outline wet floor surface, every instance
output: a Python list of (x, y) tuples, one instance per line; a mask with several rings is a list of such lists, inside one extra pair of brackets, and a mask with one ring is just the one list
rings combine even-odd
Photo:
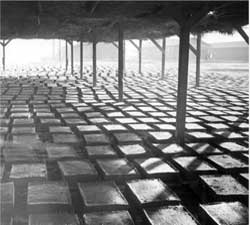
[(220, 88), (224, 78), (219, 81), (210, 79), (210, 85), (199, 88), (189, 88), (187, 100), (186, 129), (186, 143), (184, 147), (178, 146), (175, 141), (176, 89), (176, 80), (171, 77), (162, 81), (153, 72), (142, 75), (129, 73), (125, 76), (124, 101), (118, 102), (117, 80), (114, 70), (108, 67), (101, 67), (98, 71), (98, 87), (92, 88), (90, 70), (85, 68), (84, 78), (80, 79), (76, 76), (64, 75), (56, 68), (34, 70), (30, 72), (34, 76), (25, 76), (25, 71), (20, 71), (19, 76), (2, 77), (1, 82), (1, 207), (2, 213), (1, 224), (24, 225), (64, 225), (69, 224), (104, 225), (108, 224), (121, 225), (144, 224), (156, 225), (211, 224), (248, 224), (248, 93), (245, 88), (237, 87), (225, 82), (225, 88)]

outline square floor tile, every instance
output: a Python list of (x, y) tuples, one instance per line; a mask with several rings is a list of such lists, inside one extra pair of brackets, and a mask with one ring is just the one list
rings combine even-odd
[(10, 173), (10, 179), (18, 179), (33, 178), (31, 179), (38, 178), (42, 178), (46, 179), (47, 177), (47, 169), (45, 164), (43, 163), (39, 163), (33, 164), (27, 163), (25, 164), (12, 164), (11, 170)]
[(148, 157), (150, 158), (136, 159), (134, 160), (140, 167), (143, 174), (147, 177), (166, 177), (168, 174), (170, 178), (171, 175), (176, 175), (178, 172), (178, 170), (173, 167), (174, 166), (168, 164), (161, 159), (162, 158), (152, 157)]
[(109, 144), (110, 142), (108, 136), (105, 136), (107, 135), (100, 133), (102, 134), (98, 133), (99, 134), (92, 133), (94, 134), (85, 134), (83, 135), (84, 139), (87, 144), (87, 145), (96, 144)]
[(110, 123), (110, 121), (108, 119), (104, 118), (93, 118), (89, 119), (90, 122), (94, 124), (101, 124), (106, 123)]
[(77, 126), (78, 131), (81, 132), (87, 132), (85, 133), (92, 132), (98, 132), (102, 130), (97, 126), (95, 125), (79, 125), (81, 126)]
[(52, 134), (53, 142), (57, 143), (76, 144), (80, 142), (80, 140), (76, 135), (72, 134)]
[(207, 223), (212, 224), (216, 224), (220, 225), (227, 224), (248, 224), (248, 208), (241, 203), (239, 202), (220, 202), (216, 203), (204, 204), (200, 205), (200, 209), (202, 210), (203, 214), (203, 221), (207, 221)]
[(191, 215), (183, 206), (179, 205), (177, 206), (169, 206), (153, 208), (144, 210), (145, 215), (150, 225), (162, 225), (160, 224), (169, 225), (182, 225), (186, 224), (191, 225), (199, 225), (196, 221)]
[(188, 132), (188, 135), (190, 135), (194, 138), (199, 139), (210, 139), (215, 138), (213, 135), (206, 132), (200, 132), (196, 131), (198, 132)]
[(87, 213), (83, 215), (84, 220), (86, 225), (134, 225), (134, 223), (129, 213), (130, 212), (123, 210), (125, 211), (121, 211), (103, 212), (99, 212)]
[(53, 159), (70, 158), (75, 158), (79, 157), (79, 156), (76, 152), (72, 146), (60, 144), (48, 144), (46, 147), (46, 149), (48, 156), (49, 159)]
[(224, 154), (222, 155), (214, 155), (208, 156), (209, 161), (210, 160), (221, 167), (221, 168), (225, 170), (230, 169), (234, 170), (239, 169), (248, 169), (248, 165), (240, 160), (232, 157), (229, 155)]
[(47, 119), (43, 118), (45, 119), (40, 119), (41, 124), (61, 124), (61, 120), (60, 119), (48, 118), (49, 119), (45, 118)]
[(199, 154), (209, 155), (210, 154), (220, 154), (223, 152), (218, 149), (219, 148), (214, 147), (211, 145), (207, 143), (197, 142), (199, 143), (188, 143), (187, 146), (191, 148), (194, 151)]
[(129, 142), (141, 142), (142, 140), (139, 136), (134, 133), (115, 133), (113, 134), (118, 142), (118, 143)]
[(153, 128), (152, 127), (148, 125), (143, 123), (138, 123), (140, 124), (137, 123), (135, 124), (129, 124), (130, 127), (134, 130), (153, 130)]
[(61, 171), (63, 175), (66, 179), (76, 178), (88, 180), (92, 180), (96, 178), (97, 178), (98, 174), (96, 170), (91, 162), (86, 160), (69, 160), (67, 161), (59, 161), (58, 164)]
[(115, 118), (118, 122), (124, 124), (133, 123), (137, 123), (137, 121), (135, 119), (131, 118)]
[(118, 145), (118, 147), (120, 151), (124, 156), (129, 156), (127, 157), (134, 156), (140, 156), (144, 155), (148, 153), (144, 147), (142, 145), (138, 144), (129, 144), (125, 145)]
[(157, 148), (157, 150), (159, 150), (162, 154), (167, 155), (186, 155), (188, 153), (183, 147), (179, 145), (174, 143), (172, 144), (161, 144), (153, 143), (153, 146)]
[(205, 161), (193, 156), (186, 156), (182, 157), (176, 157), (172, 159), (186, 172), (200, 174), (208, 173), (212, 173), (217, 171), (217, 169)]
[(128, 179), (139, 178), (139, 174), (134, 165), (125, 159), (101, 159), (96, 161), (101, 170), (104, 177), (104, 179), (119, 179), (123, 180), (124, 179)]
[(9, 182), (5, 183), (0, 183), (1, 202), (1, 209), (5, 211), (6, 210), (12, 209), (14, 206), (15, 201), (14, 194), (14, 183), (12, 182)]
[(35, 134), (36, 132), (35, 127), (14, 127), (11, 129), (11, 133), (14, 134)]
[(248, 196), (248, 190), (242, 185), (234, 178), (230, 175), (202, 175), (200, 177), (202, 181), (213, 195), (213, 199), (217, 199), (217, 201), (226, 200), (236, 201), (245, 197), (247, 200)]
[(231, 152), (248, 152), (249, 149), (247, 149), (249, 148), (235, 142), (230, 142), (230, 141), (228, 142), (223, 142), (219, 144), (219, 146), (225, 149), (230, 151)]
[(173, 135), (171, 133), (162, 131), (155, 131), (153, 132), (149, 132), (150, 135), (157, 141), (165, 141), (170, 139), (170, 137), (171, 139)]
[(27, 204), (32, 207), (42, 205), (51, 205), (49, 204), (56, 205), (71, 205), (71, 199), (68, 185), (64, 183), (60, 182), (51, 181), (49, 182), (29, 182), (28, 187)]
[(109, 125), (103, 125), (104, 128), (108, 131), (122, 131), (127, 130), (127, 128), (121, 125), (117, 124), (111, 124)]
[(80, 222), (77, 216), (78, 215), (67, 213), (57, 213), (55, 214), (33, 214), (29, 215), (29, 223), (28, 225), (67, 225), (80, 225)]
[(127, 183), (127, 187), (129, 191), (133, 196), (136, 204), (138, 204), (144, 207), (149, 206), (158, 206), (166, 204), (176, 204), (180, 203), (180, 200), (178, 196), (168, 187), (159, 179), (144, 179), (142, 180), (138, 180), (128, 181)]
[(111, 182), (95, 182), (91, 183), (80, 183), (78, 184), (80, 191), (85, 207), (85, 211), (95, 211), (99, 210), (103, 211), (104, 209), (107, 210), (115, 210), (128, 209), (128, 203), (115, 183)]
[(72, 131), (70, 127), (64, 126), (50, 126), (49, 128), (49, 132), (52, 133), (72, 133)]
[(30, 145), (13, 144), (4, 147), (3, 152), (4, 158), (6, 162), (33, 162), (38, 160), (38, 158), (35, 152)]
[(85, 147), (88, 155), (89, 157), (98, 158), (113, 157), (117, 156), (117, 154), (113, 148), (111, 147), (113, 146), (107, 145), (95, 145), (93, 146), (87, 146)]

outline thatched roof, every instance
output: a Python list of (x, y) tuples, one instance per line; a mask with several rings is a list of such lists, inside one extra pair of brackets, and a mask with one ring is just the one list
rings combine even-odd
[(147, 1), (143, 2), (135, 1), (25, 1), (1, 1), (1, 31), (0, 35), (1, 39), (18, 38), (38, 38), (53, 39), (51, 38), (92, 41), (94, 36), (99, 41), (116, 41), (118, 36), (117, 25), (119, 22), (124, 27), (125, 39), (143, 39), (149, 37), (157, 38), (165, 36), (170, 36), (177, 33), (179, 29), (178, 22), (195, 16), (200, 13), (199, 23), (192, 27), (192, 32), (205, 32), (214, 30), (231, 33), (235, 26), (242, 26), (248, 24), (248, 2), (244, 1), (216, 2), (212, 1), (208, 2), (202, 1), (195, 2), (177, 1), (179, 2), (163, 1)]

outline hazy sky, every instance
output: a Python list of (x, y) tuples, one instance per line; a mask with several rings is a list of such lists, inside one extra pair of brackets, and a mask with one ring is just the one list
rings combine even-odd
[[(42, 58), (51, 57), (53, 53), (52, 45), (53, 41), (51, 40), (41, 40), (37, 39), (29, 40), (16, 39), (11, 41), (10, 43), (6, 48), (6, 63), (13, 64), (26, 64), (30, 62), (37, 62)], [(202, 40), (208, 43), (223, 42), (240, 41), (244, 41), (237, 31), (232, 35), (227, 35), (221, 34), (217, 32), (213, 32), (203, 35)], [(133, 55), (136, 50), (131, 44), (126, 44), (126, 54), (129, 58), (129, 54)], [(149, 41), (144, 41), (144, 45), (153, 44)], [(247, 33), (249, 33), (249, 26), (244, 28)], [(56, 46), (60, 45), (59, 44), (59, 40), (55, 41)], [(61, 41), (61, 46), (65, 45), (65, 41)], [(170, 37), (170, 39), (178, 39), (178, 37)], [(0, 52), (2, 58), (2, 49)]]

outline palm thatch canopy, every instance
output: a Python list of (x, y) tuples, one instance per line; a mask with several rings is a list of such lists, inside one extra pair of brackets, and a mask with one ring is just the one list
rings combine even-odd
[(179, 33), (179, 25), (189, 19), (193, 22), (191, 32), (195, 33), (200, 32), (217, 31), (230, 33), (237, 27), (248, 24), (248, 1), (201, 1), (193, 2), (181, 1), (177, 2), (169, 1), (147, 1), (143, 2), (137, 1), (39, 1), (1, 1), (1, 27), (0, 38), (5, 39), (22, 38), (29, 39), (34, 38), (80, 40), (88, 42), (93, 41), (94, 37), (97, 41), (102, 41), (109, 42), (117, 40), (117, 24), (119, 24), (124, 28), (124, 39), (144, 39), (150, 37), (157, 38), (170, 36)]

